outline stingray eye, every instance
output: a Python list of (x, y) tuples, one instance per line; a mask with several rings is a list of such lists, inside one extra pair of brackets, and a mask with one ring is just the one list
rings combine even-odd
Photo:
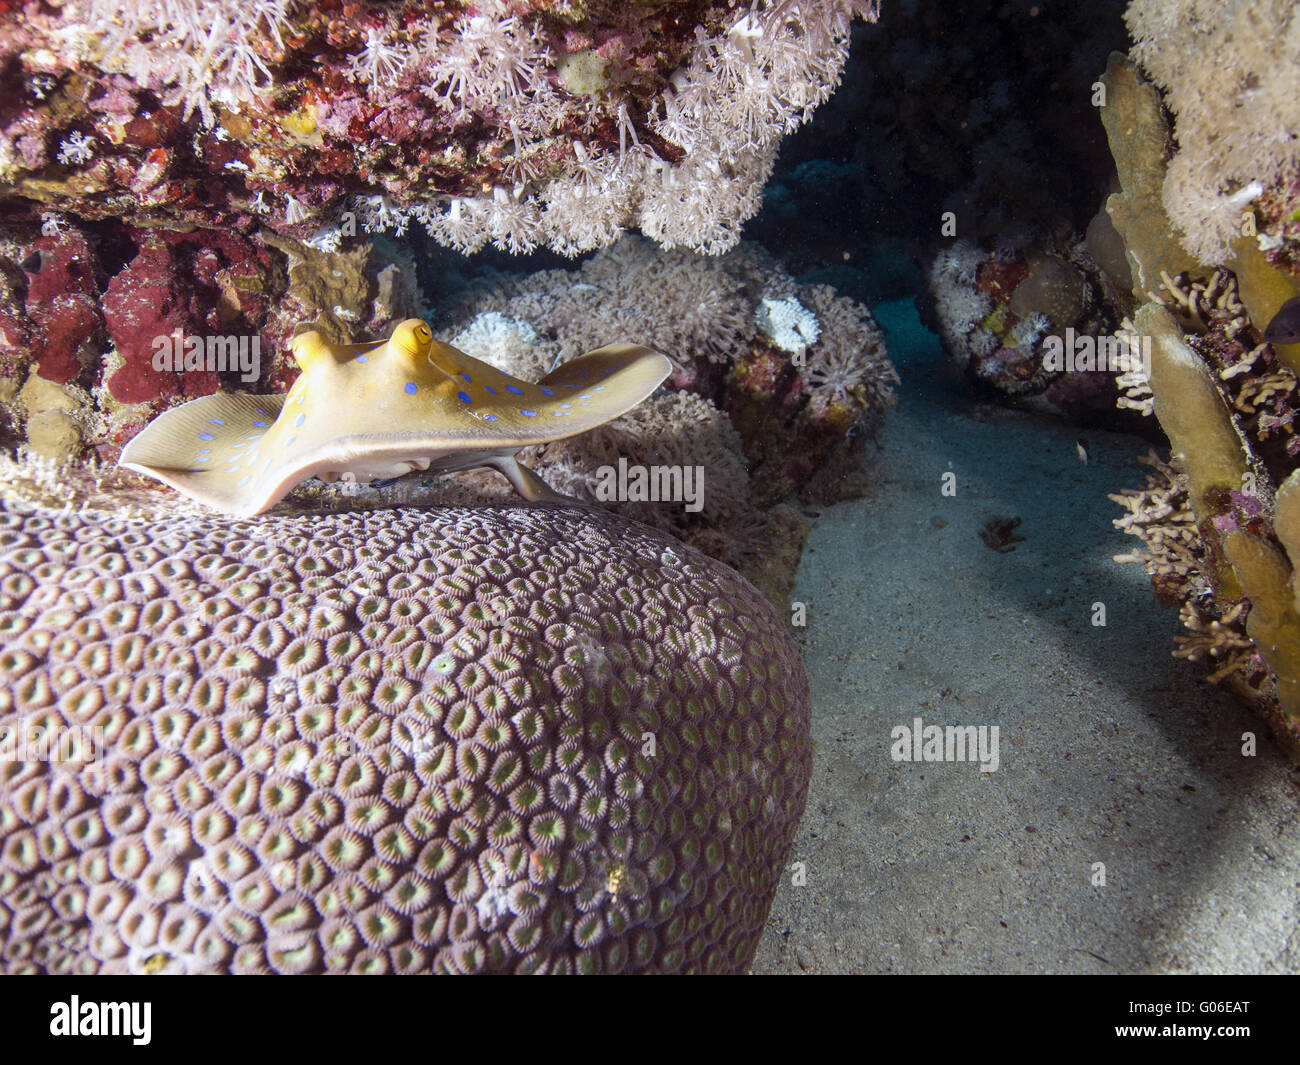
[(430, 339), (431, 334), (428, 326), (422, 324), (417, 326), (415, 331), (417, 338), (423, 341)]

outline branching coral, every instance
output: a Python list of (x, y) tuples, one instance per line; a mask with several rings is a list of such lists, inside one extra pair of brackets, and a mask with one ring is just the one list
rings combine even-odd
[(1127, 515), (1112, 522), (1117, 529), (1141, 539), (1146, 553), (1132, 553), (1114, 556), (1116, 562), (1141, 562), (1145, 567), (1162, 602), (1173, 605), (1209, 587), (1202, 582), (1189, 592), (1188, 588), (1201, 579), (1200, 572), (1202, 552), (1187, 494), (1187, 478), (1152, 452), (1140, 460), (1152, 468), (1144, 488), (1110, 495), (1110, 499), (1125, 508)]
[(1232, 337), (1243, 331), (1249, 323), (1246, 310), (1240, 299), (1235, 275), (1225, 270), (1215, 270), (1208, 279), (1193, 280), (1184, 272), (1174, 278), (1161, 270), (1161, 292), (1148, 294), (1152, 300), (1170, 308), (1184, 329), (1202, 333), (1207, 331), (1213, 322)]
[(1168, 308), (1187, 335), (1187, 341), (1216, 373), (1222, 391), (1248, 439), (1259, 441), (1259, 451), (1277, 484), (1283, 480), (1300, 452), (1300, 437), (1296, 437), (1293, 424), (1296, 413), (1296, 376), (1292, 370), (1261, 337), (1240, 297), (1237, 276), (1226, 269), (1215, 269), (1208, 278), (1194, 279), (1183, 273), (1174, 278), (1162, 270), (1160, 292), (1150, 294), (1154, 303)]
[(1223, 602), (1216, 598), (1210, 562), (1196, 526), (1196, 519), (1189, 501), (1187, 476), (1151, 452), (1141, 461), (1152, 468), (1143, 489), (1109, 495), (1110, 499), (1124, 507), (1127, 513), (1112, 523), (1120, 530), (1141, 539), (1144, 551), (1114, 556), (1116, 561), (1142, 563), (1162, 604), (1177, 605), (1187, 634), (1175, 637), (1175, 656), (1210, 666), (1208, 681), (1219, 684), (1231, 678), (1235, 687), (1272, 692), (1272, 682), (1268, 668), (1246, 630), (1250, 605), (1245, 599)]
[(1249, 603), (1243, 600), (1229, 605), (1227, 611), (1220, 616), (1205, 610), (1202, 605), (1193, 600), (1184, 603), (1180, 609), (1180, 620), (1190, 634), (1176, 637), (1174, 656), (1213, 667), (1206, 680), (1217, 684), (1233, 673), (1261, 676), (1266, 669), (1253, 642), (1245, 632)]
[(1178, 603), (1188, 634), (1177, 639), (1176, 655), (1211, 666), (1210, 680), (1227, 683), (1237, 695), (1263, 713), (1283, 743), (1300, 751), (1300, 616), (1293, 603), (1293, 552), (1300, 551), (1300, 527), (1291, 498), (1299, 447), (1293, 434), (1296, 382), (1293, 372), (1261, 338), (1238, 296), (1236, 275), (1222, 270), (1198, 281), (1163, 272), (1160, 296), (1142, 306), (1122, 330), (1149, 345), (1151, 374), (1133, 378), (1133, 399), (1119, 398), (1123, 405), (1150, 404), (1174, 448), (1170, 466), (1158, 462), (1145, 490), (1111, 497), (1131, 512), (1115, 524), (1143, 538), (1149, 554), (1118, 559), (1143, 561), (1163, 602)]
[(1141, 350), (1142, 340), (1133, 321), (1126, 316), (1114, 336), (1121, 346), (1121, 350), (1128, 362), (1128, 368), (1115, 376), (1115, 383), (1121, 394), (1116, 399), (1116, 408), (1134, 410), (1145, 417), (1154, 414), (1153, 395), (1148, 374), (1141, 361)]

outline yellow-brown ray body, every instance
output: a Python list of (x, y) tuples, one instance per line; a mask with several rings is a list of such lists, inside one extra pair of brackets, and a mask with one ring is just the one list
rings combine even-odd
[(565, 500), (514, 458), (520, 448), (572, 436), (614, 419), (649, 396), (672, 370), (667, 357), (637, 345), (610, 345), (571, 360), (535, 384), (520, 381), (434, 338), (425, 322), (413, 318), (398, 325), (388, 340), (366, 345), (330, 345), (315, 330), (295, 337), (291, 346), (302, 373), (286, 395), (213, 394), (164, 412), (126, 445), (119, 464), (155, 477), (196, 500), (229, 513), (251, 515), (264, 512), (306, 478), (371, 480), (399, 476), (413, 469), (454, 470), (488, 465), (503, 473), (521, 495), (530, 500)]

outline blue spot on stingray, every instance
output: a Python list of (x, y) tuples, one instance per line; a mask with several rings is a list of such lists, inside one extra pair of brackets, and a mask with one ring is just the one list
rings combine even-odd
[(511, 385), (506, 385), (506, 390), (511, 393), (517, 395), (521, 395), (523, 394), (522, 390), (515, 386)]
[(355, 360), (363, 363), (368, 361), (368, 356), (364, 355), (358, 355)]
[(247, 485), (252, 480), (251, 476), (245, 476), (237, 483), (237, 487), (241, 488)]
[(268, 423), (261, 421), (254, 421), (253, 424), (255, 427), (266, 428), (268, 427)]
[(246, 447), (248, 443), (247, 441), (240, 441), (235, 444), (231, 445), (231, 450), (237, 450)]
[(559, 417), (570, 416), (572, 412), (564, 411), (553, 412), (553, 417)]
[(226, 424), (224, 420), (214, 418), (209, 420), (211, 424), (220, 425), (224, 426)]
[(285, 446), (287, 447), (293, 444), (296, 440), (296, 435), (290, 437), (286, 442)]
[(255, 413), (257, 413), (265, 416), (269, 416), (269, 412), (260, 408), (255, 408)]
[(210, 433), (202, 433), (197, 437), (201, 440), (208, 441), (214, 440), (214, 435)]
[(272, 459), (268, 458), (264, 466), (263, 471), (264, 472), (269, 469), (272, 463)]
[(472, 383), (472, 379), (468, 373), (461, 371), (459, 374), (464, 380), (467, 383)]
[(535, 411), (521, 408), (519, 411), (520, 414), (526, 417), (535, 417), (538, 413)]
[(489, 414), (483, 415), (484, 420), (491, 421), (496, 421), (498, 420), (497, 416)]
[(571, 408), (572, 404), (568, 403), (564, 403), (566, 404), (561, 404), (557, 405), (559, 409), (564, 409)]
[(493, 395), (497, 395), (496, 390), (489, 386), (484, 386), (487, 392)]
[(553, 391), (545, 387), (539, 386), (539, 390), (544, 394), (550, 396), (556, 395)]
[(604, 390), (606, 386), (596, 386), (593, 388), (593, 392), (594, 391)]
[(405, 394), (414, 395), (418, 390), (416, 385), (411, 382), (407, 382), (404, 387)]
[(472, 402), (471, 398), (465, 391), (458, 391), (457, 395), (461, 402), (468, 404)]
[(293, 423), (295, 427), (301, 426), (305, 421), (305, 414), (300, 414)]
[(610, 374), (614, 372), (616, 368), (613, 368), (600, 371), (600, 376), (605, 376)]

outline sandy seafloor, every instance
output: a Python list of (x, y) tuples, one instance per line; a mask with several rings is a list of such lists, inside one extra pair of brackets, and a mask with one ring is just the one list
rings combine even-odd
[[(1139, 544), (1110, 525), (1122, 513), (1106, 494), (1143, 484), (1146, 441), (1087, 430), (1050, 418), (979, 406), (935, 382), (940, 349), (905, 300), (875, 308), (903, 377), (899, 404), (881, 435), (870, 497), (818, 510), (793, 598), (808, 603), (807, 626), (799, 638), (812, 692), (814, 767), (807, 807), (790, 861), (806, 863), (806, 885), (794, 887), (787, 868), (754, 964), (755, 973), (938, 972), (1295, 972), (1300, 967), (1300, 777), (1257, 718), (1200, 679), (1201, 670), (1170, 655), (1178, 614), (1158, 606), (1142, 567), (1111, 560)], [(999, 725), (1001, 766), (989, 774), (972, 764), (893, 762), (889, 730), (918, 716), (927, 724)], [(1022, 543), (1005, 555), (989, 549), (977, 534), (989, 517), (1020, 516)], [(1242, 757), (1242, 733), (1258, 734), (1258, 756)], [(941, 496), (941, 474), (957, 473), (957, 496)], [(1107, 626), (1091, 625), (1093, 602), (1106, 603)], [(1105, 863), (1106, 886), (1092, 885), (1094, 862)], [(1086, 466), (1075, 453), (1081, 435), (1091, 450)]]

